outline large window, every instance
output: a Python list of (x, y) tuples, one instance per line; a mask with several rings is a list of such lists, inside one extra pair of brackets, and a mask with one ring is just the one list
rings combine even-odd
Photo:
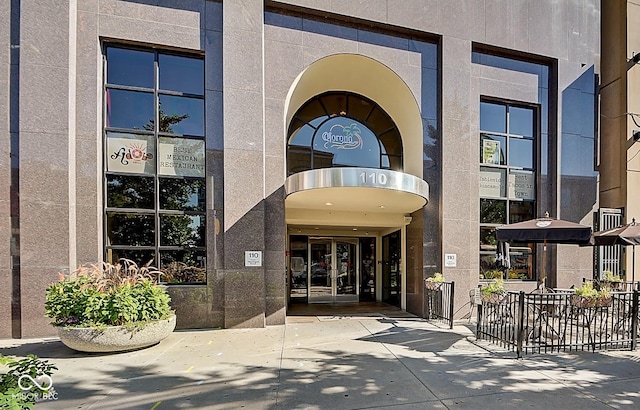
[(496, 254), (496, 244), (495, 228), (503, 224), (514, 223), (534, 218), (536, 210), (536, 174), (537, 110), (533, 107), (514, 105), (483, 100), (480, 105), (480, 150), (479, 154), (480, 168), (480, 279), (491, 279), (501, 277), (507, 279), (536, 280), (533, 265), (533, 244), (510, 244), (510, 268), (506, 270), (495, 264)]
[(402, 141), (396, 125), (387, 113), (374, 102), (362, 96), (344, 92), (331, 92), (313, 98), (300, 108), (294, 117), (289, 128), (288, 159), (288, 175), (312, 169), (338, 167), (362, 167), (383, 169), (402, 170)]
[(114, 262), (121, 258), (130, 259), (139, 264), (151, 264), (162, 269), (165, 274), (160, 280), (170, 283), (201, 283), (205, 281), (206, 265), (205, 150), (204, 87), (204, 59), (200, 56), (191, 56), (106, 44), (104, 48), (105, 74), (104, 102), (105, 238), (107, 261)]

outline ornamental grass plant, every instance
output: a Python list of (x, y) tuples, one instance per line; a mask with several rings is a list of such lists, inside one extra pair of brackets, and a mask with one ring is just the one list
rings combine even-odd
[(52, 325), (59, 326), (92, 327), (97, 328), (109, 326), (128, 325), (138, 326), (146, 322), (170, 318), (174, 313), (170, 306), (170, 297), (163, 286), (157, 284), (157, 279), (160, 272), (149, 265), (140, 267), (129, 259), (121, 259), (115, 264), (104, 262), (83, 265), (68, 275), (59, 274), (60, 280), (48, 286), (46, 290), (45, 315), (52, 319)]

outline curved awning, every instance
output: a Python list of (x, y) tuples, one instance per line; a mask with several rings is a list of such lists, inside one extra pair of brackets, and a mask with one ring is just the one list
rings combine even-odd
[[(286, 198), (285, 203), (289, 223), (304, 223), (300, 219), (302, 215), (307, 215), (310, 223), (319, 223), (318, 219), (327, 219), (326, 223), (337, 224), (338, 215), (355, 224), (358, 216), (370, 219), (394, 215), (407, 215), (421, 208), (428, 202), (429, 186), (424, 180), (413, 175), (390, 170), (351, 167), (349, 168), (330, 168), (311, 170), (294, 174), (288, 177), (285, 183)], [(290, 216), (296, 219), (294, 222)]]

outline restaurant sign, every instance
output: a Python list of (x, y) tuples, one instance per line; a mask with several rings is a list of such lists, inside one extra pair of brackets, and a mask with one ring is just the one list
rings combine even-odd
[(318, 132), (322, 139), (324, 148), (327, 149), (349, 150), (356, 149), (362, 149), (363, 145), (362, 132), (359, 124), (351, 121), (342, 121), (344, 118), (340, 118), (333, 121), (328, 121)]
[(487, 198), (497, 198), (504, 197), (504, 177), (505, 171), (501, 169), (491, 168), (486, 168), (482, 167), (480, 171), (480, 196)]
[(148, 141), (142, 135), (138, 138), (129, 138), (107, 137), (107, 170), (111, 172), (120, 172), (146, 174), (150, 174), (154, 172), (155, 164), (155, 160), (153, 152), (153, 144)]
[(167, 137), (159, 139), (158, 148), (158, 173), (162, 175), (169, 175), (199, 177), (205, 177), (205, 144), (204, 140), (198, 140), (182, 138), (170, 138)]
[(534, 200), (535, 198), (535, 193), (534, 174), (531, 172), (525, 172), (511, 171), (509, 175), (508, 189), (509, 191), (509, 198), (513, 199)]

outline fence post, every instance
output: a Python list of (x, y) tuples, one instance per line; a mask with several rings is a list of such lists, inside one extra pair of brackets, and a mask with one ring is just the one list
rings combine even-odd
[(481, 339), (480, 334), (481, 336), (482, 317), (483, 311), (483, 307), (482, 303), (481, 303), (477, 305), (477, 316), (476, 335), (476, 339), (479, 340)]
[(631, 349), (633, 352), (636, 348), (637, 344), (638, 318), (639, 306), (638, 307), (639, 295), (639, 291), (635, 288), (633, 292), (632, 311), (632, 323), (631, 328), (632, 334), (631, 345)]
[(524, 300), (525, 296), (524, 291), (520, 291), (518, 299), (518, 316), (516, 332), (517, 341), (516, 344), (516, 348), (517, 358), (522, 358), (523, 348), (524, 326)]
[(454, 313), (454, 297), (455, 283), (453, 280), (451, 283), (450, 297), (449, 316), (449, 325), (450, 329), (453, 329)]

